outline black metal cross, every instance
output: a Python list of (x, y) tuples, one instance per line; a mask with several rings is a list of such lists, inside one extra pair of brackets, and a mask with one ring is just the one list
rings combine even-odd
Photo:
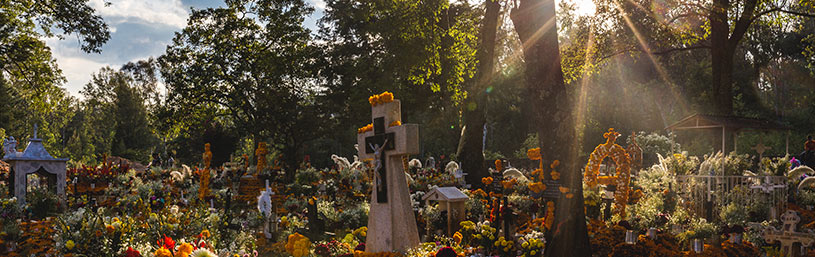
[(387, 167), (386, 163), (387, 155), (385, 151), (394, 149), (395, 135), (394, 133), (385, 133), (385, 117), (378, 117), (373, 120), (374, 135), (365, 138), (365, 145), (366, 153), (370, 154), (376, 152), (372, 147), (382, 146), (380, 160), (381, 166), (378, 171), (381, 184), (380, 186), (378, 181), (376, 189), (377, 192), (377, 203), (388, 203), (387, 184)]

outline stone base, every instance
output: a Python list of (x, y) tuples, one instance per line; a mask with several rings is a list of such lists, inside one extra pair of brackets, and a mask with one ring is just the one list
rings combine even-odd
[(388, 191), (388, 203), (377, 203), (376, 182), (374, 182), (370, 207), (368, 225), (368, 234), (366, 240), (366, 252), (381, 252), (404, 251), (420, 244), (416, 222), (410, 200), (410, 195), (406, 181), (405, 174), (402, 167), (401, 157), (391, 158), (387, 162), (389, 173), (387, 177)]

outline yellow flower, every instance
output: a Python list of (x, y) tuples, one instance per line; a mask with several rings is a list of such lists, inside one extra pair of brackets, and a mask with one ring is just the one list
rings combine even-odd
[(157, 249), (154, 253), (155, 256), (158, 257), (173, 257), (172, 253), (167, 249), (162, 247), (162, 248)]
[(534, 250), (530, 252), (531, 255), (535, 255), (536, 254), (536, 250), (535, 252)]
[(107, 233), (111, 233), (115, 231), (115, 230), (114, 226), (110, 225), (106, 225), (106, 231)]
[(175, 257), (186, 257), (190, 255), (193, 252), (194, 248), (191, 244), (187, 243), (183, 243), (178, 249), (175, 254)]
[(460, 244), (463, 236), (462, 235), (460, 232), (456, 232), (453, 236), (454, 241), (455, 239), (456, 244)]
[(68, 240), (65, 245), (68, 250), (72, 250), (75, 246), (75, 244), (73, 240)]

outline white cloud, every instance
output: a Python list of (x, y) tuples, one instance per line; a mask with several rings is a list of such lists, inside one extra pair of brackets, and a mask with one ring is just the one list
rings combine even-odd
[(308, 1), (316, 7), (316, 9), (323, 10), (326, 8), (326, 2), (323, 0), (310, 0)]
[(72, 96), (81, 97), (79, 93), (85, 85), (91, 80), (92, 74), (98, 72), (102, 67), (109, 66), (111, 64), (97, 62), (84, 58), (72, 57), (56, 56), (59, 64), (59, 67), (62, 71), (68, 82), (66, 83), (65, 87)]
[[(183, 28), (186, 24), (186, 20), (188, 16), (188, 11), (184, 6), (180, 0), (91, 0), (90, 5), (107, 21), (112, 21), (113, 23), (138, 20), (149, 23), (166, 24), (178, 28)], [(110, 6), (105, 6), (106, 2), (110, 2)]]

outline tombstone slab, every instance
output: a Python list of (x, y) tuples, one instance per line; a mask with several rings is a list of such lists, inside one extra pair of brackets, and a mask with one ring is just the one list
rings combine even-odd
[(397, 99), (392, 102), (372, 106), (373, 130), (358, 134), (358, 151), (361, 159), (373, 160), (375, 166), (368, 224), (368, 233), (366, 241), (366, 252), (390, 252), (396, 250), (406, 250), (419, 244), (418, 231), (410, 199), (410, 195), (401, 156), (418, 153), (418, 124), (401, 124), (401, 106)]

